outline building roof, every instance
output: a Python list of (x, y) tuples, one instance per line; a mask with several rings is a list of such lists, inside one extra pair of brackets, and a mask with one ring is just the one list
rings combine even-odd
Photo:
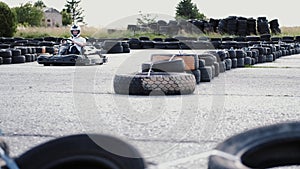
[(61, 13), (59, 11), (53, 8), (44, 8), (44, 12), (47, 13)]

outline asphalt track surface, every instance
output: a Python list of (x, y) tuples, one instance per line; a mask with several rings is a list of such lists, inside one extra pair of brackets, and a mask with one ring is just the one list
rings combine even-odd
[(202, 83), (198, 85), (194, 94), (181, 96), (132, 96), (116, 95), (113, 90), (113, 80), (114, 74), (131, 73), (139, 70), (141, 63), (149, 60), (152, 53), (158, 53), (162, 51), (153, 50), (133, 51), (129, 54), (121, 54), (109, 55), (109, 62), (101, 66), (75, 67), (62, 67), (58, 66), (46, 67), (35, 62), (22, 64), (0, 65), (0, 127), (4, 138), (10, 147), (12, 156), (16, 157), (35, 146), (58, 137), (81, 133), (98, 133), (112, 135), (122, 139), (136, 147), (149, 164), (149, 168), (172, 168), (177, 169), (187, 168), (192, 169), (207, 168), (207, 157), (218, 143), (233, 135), (256, 127), (290, 121), (296, 121), (300, 119), (300, 55), (296, 55), (283, 57), (271, 63), (258, 64), (253, 68), (240, 68), (231, 70), (221, 74), (209, 83)]

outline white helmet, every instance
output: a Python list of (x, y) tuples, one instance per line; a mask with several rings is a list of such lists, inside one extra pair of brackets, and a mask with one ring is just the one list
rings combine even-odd
[[(71, 26), (70, 30), (72, 37), (76, 37), (80, 36), (81, 30), (80, 26), (78, 25), (74, 25), (76, 24), (72, 25), (72, 28)], [(73, 30), (74, 31), (76, 30), (79, 32), (75, 35), (73, 34)]]

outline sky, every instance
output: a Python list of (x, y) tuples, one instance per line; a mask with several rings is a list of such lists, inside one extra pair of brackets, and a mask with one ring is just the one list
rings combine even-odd
[[(156, 17), (157, 20), (160, 19), (168, 21), (174, 19), (176, 7), (181, 0), (126, 0), (128, 1), (120, 0), (82, 0), (80, 4), (84, 10), (85, 22), (90, 26), (106, 28), (126, 28), (128, 24), (135, 24), (140, 10), (144, 14), (152, 14), (151, 16)], [(300, 4), (300, 0), (285, 0), (281, 1), (261, 0), (192, 0), (192, 2), (196, 4), (200, 12), (205, 14), (208, 18), (221, 19), (231, 16), (239, 16), (256, 18), (261, 16), (266, 17), (270, 21), (278, 18), (280, 26), (300, 26), (299, 8)], [(46, 6), (55, 8), (60, 11), (64, 8), (67, 0), (43, 0)], [(38, 0), (0, 0), (11, 7), (19, 6), (28, 2), (35, 2)]]

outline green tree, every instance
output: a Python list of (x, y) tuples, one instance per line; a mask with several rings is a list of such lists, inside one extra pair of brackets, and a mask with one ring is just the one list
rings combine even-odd
[(17, 24), (16, 23), (16, 16), (14, 12), (10, 9), (8, 5), (3, 2), (0, 2), (0, 21), (1, 19), (0, 26), (0, 36), (8, 37), (12, 37), (16, 31)]
[(33, 26), (41, 26), (42, 22), (42, 19), (44, 16), (42, 9), (39, 8), (34, 6), (30, 3), (29, 2), (24, 5), (22, 4), (20, 5), (22, 6), (13, 8), (16, 13), (17, 17), (17, 21), (19, 24)]
[(34, 7), (36, 7), (42, 9), (46, 7), (46, 6), (42, 0), (39, 0), (34, 3)]
[(191, 0), (181, 0), (177, 6), (176, 9), (176, 18), (179, 19), (206, 19), (206, 16), (204, 14), (200, 13), (196, 5), (197, 4), (192, 3)]
[(72, 18), (70, 13), (68, 13), (66, 9), (64, 9), (60, 12), (62, 16), (62, 25), (66, 26), (72, 24)]
[(70, 14), (71, 18), (73, 23), (85, 23), (84, 21), (84, 17), (83, 13), (84, 11), (79, 5), (81, 1), (82, 0), (67, 0), (65, 6), (65, 11)]

